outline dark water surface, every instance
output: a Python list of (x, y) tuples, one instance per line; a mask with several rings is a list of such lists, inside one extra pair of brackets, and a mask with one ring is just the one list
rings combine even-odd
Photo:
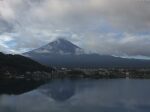
[(119, 79), (115, 80), (57, 80), (53, 81), (48, 84), (42, 86), (35, 90), (19, 95), (1, 95), (0, 98), (0, 112), (150, 112), (150, 80), (136, 80), (122, 79)]

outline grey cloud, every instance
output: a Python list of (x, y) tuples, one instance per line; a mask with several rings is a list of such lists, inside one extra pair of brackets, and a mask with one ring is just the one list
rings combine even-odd
[(149, 57), (150, 55), (150, 50), (149, 52), (150, 46), (150, 40), (149, 35), (144, 35), (140, 36), (128, 34), (126, 33), (121, 36), (122, 37), (117, 37), (116, 34), (110, 34), (97, 35), (97, 37), (95, 40), (92, 35), (87, 38), (89, 40), (85, 42), (84, 41), (82, 45), (88, 52), (89, 50), (92, 51), (97, 52), (101, 54), (105, 54), (119, 56), (145, 56)]
[(13, 24), (12, 23), (8, 23), (8, 22), (0, 18), (0, 33), (7, 32), (12, 32), (13, 28)]
[[(122, 55), (127, 55), (132, 56), (137, 55), (150, 56), (149, 48), (150, 44), (148, 35), (137, 35), (137, 33), (149, 32), (150, 24), (150, 1), (138, 0), (91, 0), (4, 0), (0, 2), (0, 32), (9, 33), (12, 38), (16, 41), (16, 46), (11, 49), (17, 51), (23, 51), (27, 49), (31, 49), (39, 47), (49, 42), (62, 35), (66, 38), (89, 50), (97, 52), (101, 54)], [(118, 32), (124, 35), (117, 36)], [(109, 31), (105, 32), (106, 31), (111, 27)], [(125, 33), (129, 35), (124, 36)], [(112, 31), (117, 31), (117, 33)], [(113, 33), (116, 35), (111, 35)]]
[[(10, 0), (6, 0), (7, 4), (12, 4), (11, 6), (13, 14), (11, 15), (16, 17), (12, 17), (12, 18), (19, 22), (24, 27), (28, 27), (26, 26), (31, 25), (37, 27), (42, 27), (45, 25), (53, 26), (50, 28), (71, 28), (71, 30), (79, 30), (77, 29), (78, 27), (80, 31), (82, 28), (86, 28), (95, 26), (96, 25), (100, 26), (100, 21), (104, 19), (114, 27), (119, 28), (117, 29), (123, 28), (123, 30), (128, 31), (146, 31), (150, 27), (149, 22), (150, 10), (150, 6), (149, 8), (150, 3), (145, 1), (135, 0), (130, 1), (128, 0), (100, 0), (102, 1), (96, 0), (80, 0), (82, 1), (76, 0), (77, 1), (69, 0), (43, 0), (45, 1), (37, 0), (36, 2), (32, 0), (21, 0), (21, 2), (18, 2), (18, 0), (14, 0), (12, 3)], [(10, 10), (9, 13), (11, 12)]]

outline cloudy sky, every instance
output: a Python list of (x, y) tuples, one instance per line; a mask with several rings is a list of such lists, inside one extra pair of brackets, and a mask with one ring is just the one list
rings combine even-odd
[(0, 51), (7, 53), (20, 53), (39, 47), (48, 43), (60, 37), (65, 38), (75, 43), (87, 51), (96, 52), (102, 54), (107, 54), (120, 56), (139, 57), (150, 57), (150, 0), (0, 0)]

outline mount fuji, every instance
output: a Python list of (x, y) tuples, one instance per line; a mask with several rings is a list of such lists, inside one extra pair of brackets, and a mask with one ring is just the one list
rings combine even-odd
[(41, 55), (39, 54), (44, 55), (55, 55), (53, 54), (57, 55), (55, 54), (64, 55), (68, 55), (70, 54), (75, 55), (84, 53), (84, 50), (70, 42), (64, 39), (60, 38), (56, 40), (44, 46), (43, 46), (40, 48), (27, 53), (28, 54), (36, 54)]
[(60, 67), (75, 68), (80, 68), (78, 67), (85, 68), (149, 68), (150, 66), (150, 60), (131, 59), (125, 58), (117, 57), (106, 55), (101, 55), (92, 53), (90, 54), (85, 53), (83, 49), (74, 44), (67, 40), (60, 38), (46, 45), (39, 48), (22, 54), (23, 55), (41, 63), (45, 65), (56, 67)]

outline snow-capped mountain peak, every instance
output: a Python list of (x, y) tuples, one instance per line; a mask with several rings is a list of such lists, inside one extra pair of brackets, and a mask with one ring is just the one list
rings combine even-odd
[(65, 54), (72, 54), (76, 55), (83, 54), (84, 52), (84, 50), (74, 44), (67, 40), (62, 38), (60, 38), (52, 42), (50, 42), (50, 43), (35, 50), (29, 52), (29, 53), (48, 54), (62, 54), (60, 55)]

